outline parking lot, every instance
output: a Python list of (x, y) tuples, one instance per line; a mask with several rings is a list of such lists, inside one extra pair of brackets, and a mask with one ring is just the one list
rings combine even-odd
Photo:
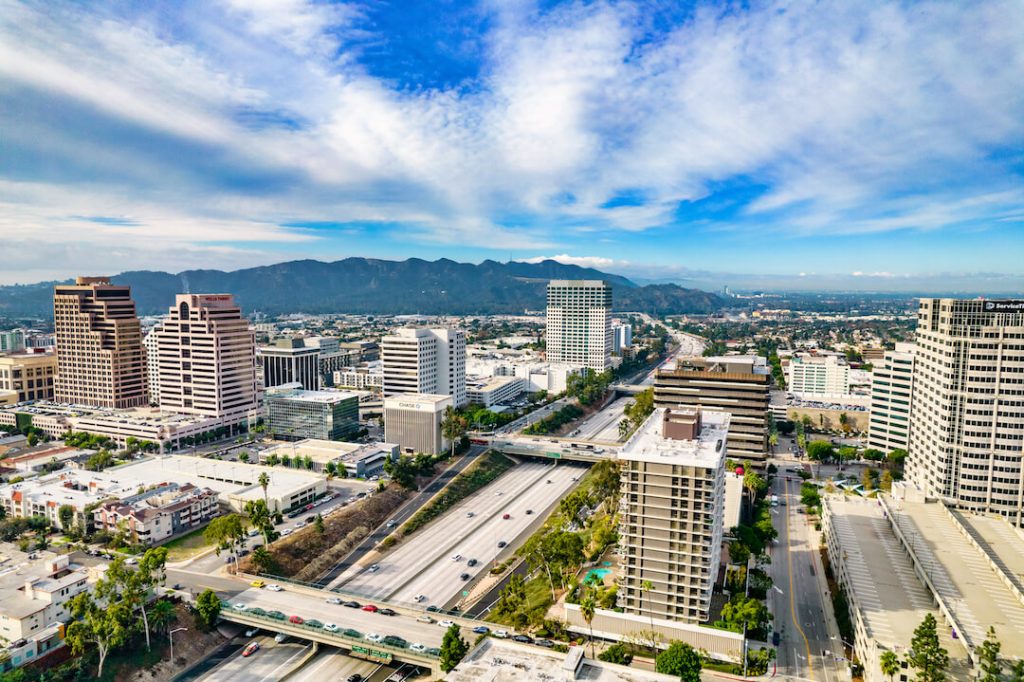
[[(346, 577), (350, 578), (338, 588), (344, 591), (377, 599), (387, 599), (398, 603), (441, 606), (461, 593), (477, 575), (490, 569), (494, 558), (510, 554), (518, 538), (570, 489), (586, 469), (582, 466), (527, 463), (515, 467), (504, 476), (463, 501), (400, 544), (397, 548), (377, 561), (378, 570), (369, 570), (363, 566), (352, 567)], [(476, 559), (476, 566), (468, 566), (469, 559)], [(453, 560), (452, 555), (461, 555), (460, 560)], [(504, 548), (497, 547), (500, 542), (507, 543)]]

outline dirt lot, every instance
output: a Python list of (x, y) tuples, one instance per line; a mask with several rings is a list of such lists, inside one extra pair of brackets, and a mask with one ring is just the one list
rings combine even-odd
[(154, 653), (160, 653), (160, 660), (146, 669), (121, 671), (116, 669), (113, 679), (119, 682), (166, 682), (185, 669), (206, 657), (228, 640), (216, 631), (209, 633), (201, 631), (185, 605), (178, 604), (178, 621), (172, 628), (187, 627), (187, 631), (175, 632), (174, 637), (174, 649), (175, 659), (173, 663), (168, 660), (169, 652), (168, 639), (166, 633), (155, 633), (152, 638)]

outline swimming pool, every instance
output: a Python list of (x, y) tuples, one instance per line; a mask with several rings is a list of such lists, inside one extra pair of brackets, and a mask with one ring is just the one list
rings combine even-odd
[(602, 568), (594, 568), (587, 572), (584, 579), (584, 583), (595, 582), (603, 582), (606, 575), (610, 574), (612, 569)]

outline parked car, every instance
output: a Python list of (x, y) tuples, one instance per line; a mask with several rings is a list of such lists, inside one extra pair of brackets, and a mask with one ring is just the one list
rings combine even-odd
[(304, 520), (306, 524), (310, 524), (315, 522), (316, 515), (309, 515)]
[(307, 525), (305, 521), (300, 521), (295, 524), (295, 530), (303, 528)]
[(513, 637), (513, 640), (522, 643), (533, 643), (533, 639), (527, 635), (522, 634), (518, 634)]
[(253, 641), (248, 644), (243, 651), (242, 654), (243, 657), (248, 657), (254, 654), (260, 649), (260, 645), (258, 641)]
[(254, 528), (252, 528), (246, 534), (250, 537), (255, 537), (259, 535), (260, 533), (258, 529)]
[(473, 628), (472, 632), (476, 634), (486, 634), (490, 632), (490, 629), (486, 626), (481, 626)]
[(497, 630), (492, 633), (492, 636), (496, 638), (503, 639), (508, 638), (509, 635), (507, 631), (503, 630)]
[(547, 648), (551, 648), (554, 646), (554, 642), (549, 639), (537, 639), (534, 643), (537, 645)]

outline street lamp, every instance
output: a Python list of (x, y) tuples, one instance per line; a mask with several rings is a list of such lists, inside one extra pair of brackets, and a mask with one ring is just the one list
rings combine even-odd
[(187, 631), (189, 628), (181, 627), (169, 631), (170, 653), (170, 660), (173, 665), (174, 660), (173, 651), (173, 633), (181, 631)]

